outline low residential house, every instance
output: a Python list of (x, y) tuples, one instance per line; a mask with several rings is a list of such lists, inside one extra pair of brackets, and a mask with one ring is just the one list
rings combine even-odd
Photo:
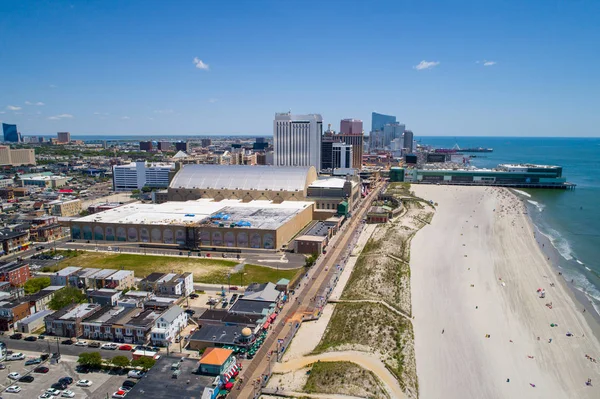
[(100, 311), (102, 307), (98, 304), (72, 304), (52, 314), (45, 317), (44, 320), (47, 334), (52, 335), (66, 337), (80, 337), (83, 333), (83, 328), (82, 324), (83, 320)]
[(12, 286), (16, 287), (20, 287), (24, 285), (26, 281), (30, 279), (31, 275), (29, 267), (29, 263), (24, 261), (16, 260), (11, 262), (5, 263), (0, 263), (0, 281), (9, 282)]
[(151, 331), (151, 340), (154, 345), (164, 346), (168, 346), (169, 343), (174, 342), (178, 334), (187, 326), (188, 320), (188, 316), (182, 308), (177, 305), (173, 305), (157, 319), (155, 326)]
[(155, 292), (157, 288), (157, 282), (166, 274), (162, 273), (150, 273), (150, 274), (141, 280), (138, 285), (139, 289), (142, 290), (153, 292)]
[(64, 288), (64, 286), (50, 286), (45, 288), (34, 294), (28, 295), (24, 297), (24, 301), (28, 301), (30, 308), (30, 313), (37, 313), (48, 309), (48, 304), (54, 297), (57, 291)]
[(161, 295), (182, 296), (187, 296), (194, 291), (193, 284), (193, 274), (188, 272), (188, 273), (179, 274), (171, 273), (165, 275), (157, 281), (155, 291), (156, 293)]
[(171, 307), (171, 306), (177, 302), (178, 297), (163, 297), (155, 296), (148, 300), (143, 303), (144, 309), (152, 309), (160, 311), (164, 311)]
[(121, 295), (121, 291), (114, 289), (103, 288), (103, 289), (94, 290), (90, 290), (86, 291), (86, 295), (90, 303), (95, 303), (99, 304), (103, 306), (116, 306)]
[(82, 269), (80, 268), (79, 270), (69, 276), (68, 280), (68, 284), (75, 287), (82, 289), (89, 288), (96, 289), (96, 281), (91, 277), (103, 269), (95, 268), (86, 268)]
[(50, 276), (51, 280), (51, 286), (64, 286), (68, 285), (70, 280), (71, 276), (75, 274), (82, 269), (80, 267), (72, 266), (68, 266), (56, 272)]
[(16, 324), (15, 330), (22, 333), (32, 333), (37, 330), (38, 330), (44, 326), (44, 318), (55, 312), (52, 310), (48, 309), (38, 312), (34, 313), (18, 321)]
[(89, 288), (95, 288), (97, 289), (106, 287), (106, 283), (109, 278), (114, 274), (119, 271), (115, 269), (102, 269), (94, 274), (88, 277), (89, 283), (87, 286)]
[(140, 308), (136, 308), (139, 314), (123, 324), (124, 333), (123, 334), (123, 342), (139, 344), (144, 344), (148, 341), (148, 337), (151, 330), (155, 325), (156, 321), (163, 312), (151, 309), (145, 309), (140, 312)]
[(30, 244), (30, 235), (29, 230), (19, 231), (13, 231), (9, 229), (0, 229), (0, 243), (2, 251), (1, 255), (2, 254), (8, 254), (16, 252), (23, 250), (28, 249)]
[(134, 272), (130, 270), (120, 270), (115, 273), (104, 279), (103, 284), (103, 288), (108, 288), (120, 290), (135, 287), (135, 283)]
[(21, 320), (30, 315), (29, 303), (17, 300), (8, 302), (6, 301), (0, 302), (0, 331), (8, 331), (12, 329), (19, 320)]
[(118, 301), (118, 306), (131, 307), (138, 307), (143, 308), (145, 302), (154, 296), (151, 292), (145, 291), (129, 291), (121, 297)]
[(123, 342), (125, 330), (123, 324), (128, 322), (140, 313), (140, 309), (117, 306), (110, 306), (106, 305), (97, 313), (87, 318), (82, 322), (83, 330), (83, 338), (90, 339)]
[(62, 226), (58, 222), (58, 218), (53, 216), (42, 216), (32, 220), (32, 225), (30, 228), (30, 235), (31, 241), (44, 242), (50, 241), (62, 237)]

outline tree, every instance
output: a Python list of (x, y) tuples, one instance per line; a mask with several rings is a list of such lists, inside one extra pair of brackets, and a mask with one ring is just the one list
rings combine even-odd
[(77, 362), (81, 365), (90, 367), (91, 368), (97, 368), (101, 367), (102, 363), (102, 358), (100, 353), (98, 352), (85, 352), (80, 354)]
[(130, 361), (127, 357), (122, 355), (119, 355), (112, 358), (111, 363), (115, 366), (121, 368), (127, 367), (130, 365)]
[(139, 367), (146, 371), (151, 368), (153, 367), (157, 360), (147, 357), (144, 356), (132, 361), (131, 362), (131, 366), (135, 367)]
[(143, 186), (145, 187), (142, 187), (142, 192), (144, 193), (148, 193), (152, 191), (152, 188), (147, 186)]
[(86, 302), (86, 296), (78, 288), (72, 287), (66, 287), (62, 289), (57, 291), (54, 296), (51, 300), (48, 305), (50, 309), (55, 310), (59, 310), (71, 304), (77, 304)]
[(318, 255), (319, 254), (312, 254), (308, 256), (305, 261), (305, 267), (309, 267), (313, 266), (316, 262)]
[(38, 277), (30, 279), (25, 283), (24, 288), (25, 294), (34, 294), (47, 287), (50, 286), (51, 282), (50, 277), (42, 276), (43, 277)]

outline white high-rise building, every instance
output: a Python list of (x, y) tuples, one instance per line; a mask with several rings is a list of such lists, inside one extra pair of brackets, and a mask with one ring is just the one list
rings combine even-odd
[(332, 159), (333, 169), (341, 168), (342, 169), (351, 169), (353, 166), (353, 146), (348, 144), (342, 143), (333, 143), (332, 148), (333, 154)]
[(139, 162), (135, 162), (125, 165), (117, 165), (113, 166), (113, 189), (116, 191), (130, 191), (136, 189), (140, 189), (146, 186), (155, 188), (168, 187), (170, 180), (170, 172), (174, 170), (174, 164), (170, 163), (157, 163), (147, 164), (143, 161)]
[(290, 113), (276, 113), (273, 128), (274, 166), (314, 166), (318, 171), (321, 167), (321, 138), (323, 130), (322, 123), (322, 118), (321, 114), (294, 115)]

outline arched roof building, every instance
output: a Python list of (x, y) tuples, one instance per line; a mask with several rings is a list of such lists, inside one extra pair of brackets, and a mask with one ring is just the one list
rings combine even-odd
[(317, 179), (317, 173), (314, 167), (286, 167), (235, 165), (189, 164), (183, 166), (171, 181), (168, 191), (168, 201), (178, 201), (195, 200), (201, 198), (212, 198), (217, 200), (228, 199), (240, 199), (246, 202), (259, 199), (276, 201), (293, 200), (305, 200), (307, 193), (307, 187)]

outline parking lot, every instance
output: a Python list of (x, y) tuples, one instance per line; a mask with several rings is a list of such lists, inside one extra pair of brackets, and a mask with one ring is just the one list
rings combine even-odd
[[(48, 373), (36, 373), (31, 371), (35, 368), (41, 365), (25, 366), (24, 364), (27, 359), (38, 357), (41, 353), (27, 352), (22, 352), (26, 355), (26, 359), (17, 361), (4, 361), (5, 369), (0, 370), (0, 388), (3, 393), (3, 397), (25, 398), (32, 399), (36, 398), (48, 389), (61, 378), (66, 377), (70, 377), (75, 381), (66, 388), (73, 391), (76, 398), (82, 398), (103, 399), (112, 396), (127, 378), (127, 375), (112, 375), (107, 372), (93, 372), (84, 374), (80, 374), (75, 371), (77, 364), (77, 358), (73, 356), (62, 356), (61, 360), (57, 363), (50, 360), (40, 364), (49, 368)], [(30, 375), (34, 377), (34, 381), (29, 383), (10, 380), (7, 376), (13, 372), (18, 372), (21, 376)], [(4, 392), (7, 386), (17, 385), (23, 389), (18, 393), (8, 393)], [(89, 380), (93, 382), (90, 387), (80, 387), (76, 385), (77, 381), (84, 379)]]

